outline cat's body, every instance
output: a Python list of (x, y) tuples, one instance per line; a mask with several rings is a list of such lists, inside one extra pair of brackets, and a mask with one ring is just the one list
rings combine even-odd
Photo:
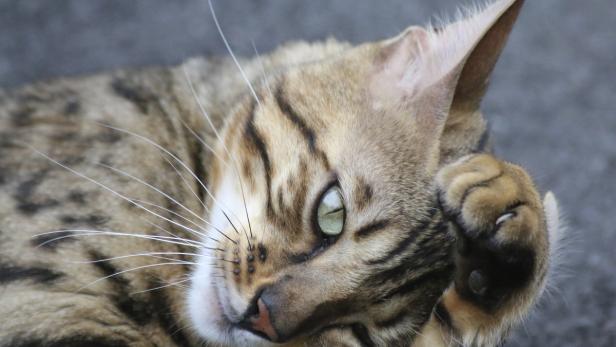
[[(161, 251), (194, 252), (194, 248), (134, 238), (94, 237), (62, 239), (37, 248), (38, 244), (62, 235), (34, 236), (45, 232), (63, 229), (92, 229), (168, 235), (149, 224), (147, 219), (185, 237), (192, 237), (189, 232), (167, 221), (162, 221), (98, 186), (58, 166), (23, 145), (28, 144), (129, 197), (148, 201), (195, 218), (159, 194), (106, 168), (94, 165), (102, 162), (141, 177), (195, 211), (204, 209), (155, 146), (101, 126), (97, 121), (138, 132), (157, 142), (189, 165), (207, 183), (207, 171), (212, 155), (183, 125), (182, 120), (212, 145), (216, 141), (191, 93), (181, 68), (166, 69), (162, 68), (109, 74), (42, 83), (6, 93), (1, 96), (0, 205), (0, 217), (2, 229), (0, 281), (2, 285), (0, 346), (26, 345), (30, 341), (58, 342), (57, 346), (65, 346), (64, 338), (98, 335), (111, 346), (122, 340), (126, 330), (127, 342), (138, 341), (166, 346), (190, 332), (184, 311), (186, 298), (177, 291), (183, 288), (172, 287), (132, 296), (128, 294), (178, 280), (187, 275), (187, 266), (172, 266), (123, 274), (115, 284), (100, 282), (78, 292), (80, 287), (112, 272), (158, 262), (158, 259), (135, 258), (108, 265), (77, 264), (73, 262), (138, 253)], [(230, 60), (209, 60), (196, 59), (185, 64), (214, 123), (220, 125), (237, 95), (245, 90), (245, 83)], [(312, 52), (315, 59), (331, 51), (338, 52), (347, 46), (333, 42), (328, 45), (299, 44), (279, 49), (279, 59), (265, 59), (273, 65), (289, 62), (295, 52), (298, 60)], [(254, 62), (242, 65), (250, 77), (261, 77), (260, 63)], [(55, 309), (68, 304), (75, 308), (63, 316)], [(32, 320), (33, 316), (42, 323), (39, 330)], [(198, 183), (192, 179), (192, 190), (199, 191)], [(169, 219), (178, 218), (162, 210)], [(68, 324), (76, 330), (64, 329)], [(39, 300), (49, 295), (50, 300)], [(187, 180), (192, 178), (184, 171)]]
[[(495, 345), (529, 308), (542, 291), (549, 261), (547, 226), (556, 229), (557, 212), (553, 198), (546, 198), (547, 225), (543, 206), (528, 176), (519, 168), (488, 155), (466, 155), (486, 151), (486, 125), (477, 108), (485, 83), (473, 90), (473, 76), (487, 78), (521, 3), (504, 1), (451, 71), (424, 85), (385, 82), (403, 75), (395, 70), (401, 60), (408, 64), (407, 52), (431, 39), (414, 27), (395, 39), (356, 47), (336, 42), (286, 45), (268, 56), (240, 63), (255, 89), (247, 92), (246, 81), (231, 60), (193, 60), (177, 68), (124, 72), (44, 83), (0, 95), (0, 346), (112, 346), (269, 345), (269, 341), (332, 345), (443, 346), (459, 342)], [(334, 236), (320, 233), (315, 210), (331, 187), (339, 187), (344, 204), (343, 230)], [(486, 59), (488, 68), (464, 68), (465, 60), (473, 61), (477, 55)], [(119, 234), (156, 235), (157, 241)], [(98, 235), (91, 230), (115, 231), (116, 235)], [(105, 258), (154, 253), (111, 260)], [(185, 74), (194, 85), (193, 95)]]

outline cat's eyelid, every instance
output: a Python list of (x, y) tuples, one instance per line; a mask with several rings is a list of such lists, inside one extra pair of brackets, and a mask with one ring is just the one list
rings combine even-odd
[(324, 215), (329, 215), (343, 211), (344, 211), (344, 207), (339, 207), (341, 208), (338, 208), (334, 210), (329, 211)]

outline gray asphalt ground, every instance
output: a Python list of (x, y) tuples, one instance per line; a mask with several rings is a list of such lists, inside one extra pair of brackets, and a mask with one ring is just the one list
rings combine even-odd
[[(519, 21), (494, 75), (491, 89), (484, 103), (484, 110), (492, 124), (497, 152), (505, 158), (522, 164), (533, 174), (543, 191), (553, 190), (560, 201), (568, 227), (566, 263), (551, 295), (511, 340), (507, 346), (616, 346), (616, 209), (616, 3), (612, 0), (528, 0)], [(224, 47), (216, 33), (205, 0), (170, 1), (162, 0), (55, 0), (0, 0), (0, 86), (11, 87), (58, 76), (90, 73), (120, 67), (175, 64), (194, 55), (225, 55)], [(316, 40), (331, 36), (355, 42), (386, 37), (395, 34), (409, 24), (422, 24), (435, 13), (451, 13), (459, 1), (396, 0), (388, 1), (352, 0), (285, 0), (217, 0), (215, 5), (222, 24), (234, 48), (241, 54), (252, 55), (251, 39), (263, 53), (285, 41), (299, 39)]]

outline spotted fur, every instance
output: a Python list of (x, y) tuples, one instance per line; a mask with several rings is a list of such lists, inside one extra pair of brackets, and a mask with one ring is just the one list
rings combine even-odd
[[(248, 91), (232, 60), (191, 60), (179, 67), (120, 72), (40, 83), (0, 95), (0, 346), (235, 346), (239, 345), (410, 346), (498, 345), (525, 315), (542, 292), (555, 245), (558, 213), (552, 194), (543, 201), (524, 169), (490, 155), (487, 128), (479, 107), (487, 82), (523, 1), (500, 0), (456, 23), (438, 29), (411, 27), (395, 38), (355, 46), (335, 41), (289, 44), (260, 59), (239, 61), (255, 92)], [(315, 212), (322, 195), (332, 186), (339, 186), (345, 202), (344, 232), (334, 238), (319, 232)]]

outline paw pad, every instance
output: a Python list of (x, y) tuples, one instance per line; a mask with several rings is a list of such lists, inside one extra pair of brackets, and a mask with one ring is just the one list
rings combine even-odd
[(470, 273), (468, 280), (468, 285), (470, 290), (476, 295), (483, 296), (487, 292), (488, 286), (486, 275), (485, 277), (481, 270), (475, 270)]

